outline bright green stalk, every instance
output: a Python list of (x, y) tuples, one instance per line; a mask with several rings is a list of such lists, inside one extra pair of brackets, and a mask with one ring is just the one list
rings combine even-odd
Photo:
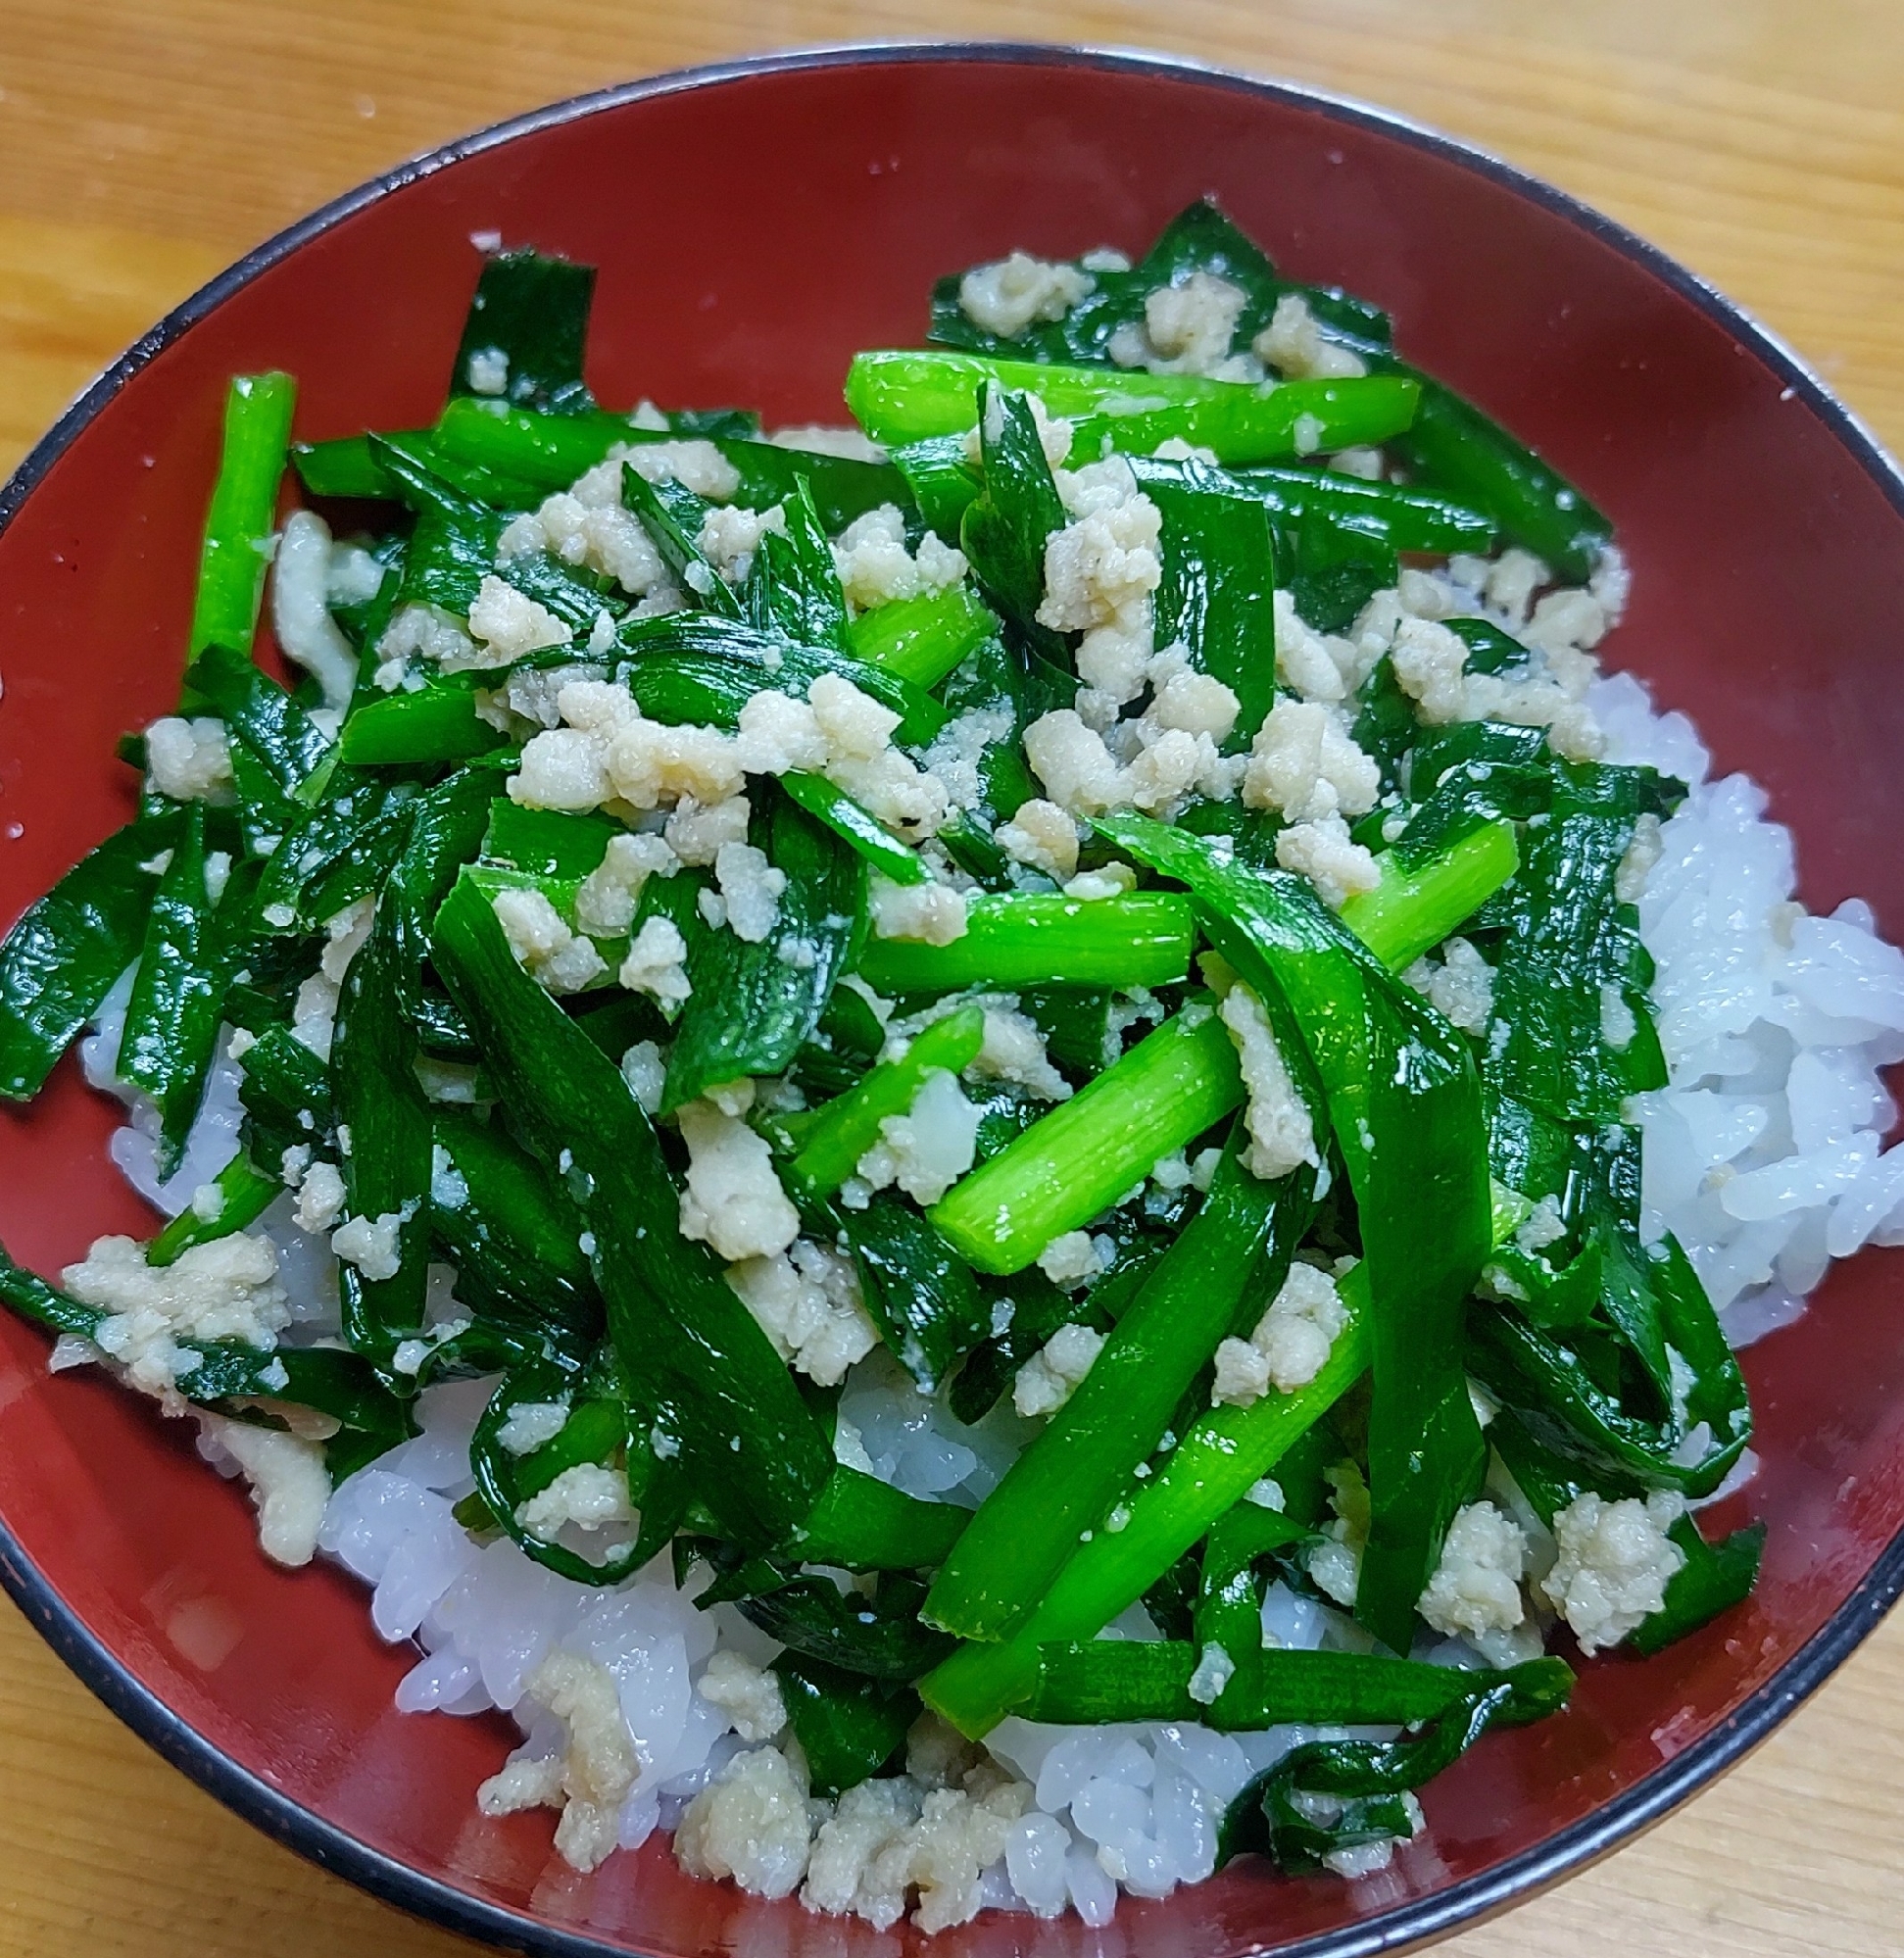
[[(1051, 1238), (1086, 1222), (1132, 1186), (1155, 1160), (1192, 1139), (1235, 1102), (1238, 1074), (1228, 1035), (1212, 1020), (1196, 1046), (1159, 1047), (1179, 1016), (950, 1192), (932, 1214), (968, 1259), (985, 1269), (1011, 1272), (1035, 1260)], [(1513, 874), (1518, 858), (1511, 825), (1496, 822), (1474, 832), (1440, 856), (1409, 871), (1385, 856), (1383, 886), (1345, 907), (1343, 918), (1391, 969), (1400, 970), (1444, 937)], [(941, 989), (971, 983), (1019, 984), (1034, 982), (1006, 969), (982, 939), (979, 956), (945, 970), (967, 940), (943, 948), (875, 939), (861, 961), (870, 982), (889, 992)], [(1019, 899), (975, 900), (971, 908), (1051, 902)], [(1173, 1092), (1186, 1097), (1181, 1109), (1164, 1105)], [(894, 970), (873, 961), (894, 953)]]
[[(1218, 1406), (1199, 1417), (1154, 1478), (1134, 1486), (1122, 1529), (1096, 1531), (1059, 1574), (1029, 1620), (1003, 1642), (965, 1644), (919, 1683), (924, 1700), (970, 1738), (980, 1737), (1032, 1692), (1039, 1675), (1039, 1644), (1092, 1639), (1146, 1591), (1244, 1495), (1363, 1373), (1370, 1359), (1368, 1269), (1360, 1262), (1341, 1279), (1338, 1292), (1347, 1316), (1323, 1368), (1309, 1385), (1287, 1395), (1269, 1394), (1248, 1407)], [(1489, 1240), (1497, 1246), (1516, 1228), (1526, 1213), (1496, 1186)]]
[(1367, 1365), (1367, 1285), (1360, 1265), (1344, 1277), (1339, 1290), (1348, 1317), (1323, 1368), (1309, 1385), (1287, 1395), (1269, 1394), (1246, 1408), (1217, 1407), (1199, 1419), (1151, 1479), (1135, 1488), (1122, 1528), (1096, 1530), (1056, 1577), (1032, 1615), (1012, 1637), (1001, 1642), (964, 1644), (919, 1683), (925, 1701), (968, 1737), (979, 1738), (1031, 1692), (1038, 1679), (1040, 1644), (1089, 1639), (1141, 1596), (1245, 1494), (1358, 1378)]
[(881, 606), (853, 619), (848, 628), (848, 649), (857, 657), (929, 690), (939, 685), (967, 656), (998, 629), (998, 619), (963, 581), (944, 590)]
[(1190, 886), (1203, 930), (1272, 1013), (1282, 1013), (1310, 1067), (1342, 1157), (1354, 1198), (1374, 1306), (1369, 1316), (1373, 1382), (1368, 1433), (1372, 1519), (1357, 1599), (1357, 1619), (1392, 1649), (1407, 1649), (1416, 1602), (1433, 1572), (1442, 1534), (1483, 1472), (1487, 1450), (1467, 1394), (1462, 1362), (1465, 1305), (1489, 1246), (1487, 1130), (1472, 1049), (1450, 1025), (1388, 973), (1298, 878), (1256, 873), (1202, 839), (1141, 816), (1110, 816), (1097, 825), (1125, 855)]
[(623, 417), (600, 411), (555, 416), (471, 397), (449, 402), (431, 437), (447, 455), (551, 490), (563, 488), (607, 458), (613, 446), (631, 439), (631, 424)]
[(191, 658), (213, 644), (243, 654), (251, 650), (274, 523), (277, 495), (286, 461), (297, 383), (288, 373), (234, 377), (226, 399), (222, 455), (207, 516), (189, 647)]
[(928, 1215), (970, 1264), (1005, 1275), (1032, 1264), (1055, 1238), (1080, 1227), (1119, 1200), (1159, 1161), (1202, 1133), (1244, 1099), (1237, 1053), (1226, 1027), (1206, 1005), (1193, 1005), (1173, 1016), (1099, 1076), (954, 1187)]
[(220, 1206), (208, 1216), (189, 1206), (172, 1218), (147, 1247), (146, 1261), (151, 1266), (171, 1265), (188, 1248), (239, 1232), (255, 1221), (283, 1190), (283, 1183), (253, 1168), (241, 1150), (220, 1173), (212, 1185), (220, 1194)]
[(1362, 379), (1294, 381), (1261, 392), (1240, 383), (1209, 383), (1233, 390), (1228, 398), (1219, 396), (1135, 413), (1113, 410), (1079, 419), (1069, 461), (1076, 467), (1112, 452), (1147, 457), (1167, 440), (1181, 440), (1213, 452), (1222, 465), (1241, 466), (1384, 443), (1405, 429), (1413, 418), (1417, 397), (1407, 384), (1392, 377), (1379, 376)]
[(943, 1566), (920, 1611), (927, 1623), (971, 1640), (999, 1640), (1024, 1621), (1090, 1530), (1101, 1522), (1140, 1465), (1152, 1454), (1200, 1368), (1243, 1319), (1246, 1324), (1282, 1284), (1295, 1244), (1313, 1215), (1313, 1174), (1305, 1168), (1276, 1182), (1259, 1179), (1242, 1165), (1234, 1136), (1201, 1205), (1124, 1309), (1082, 1382), (986, 1497)]
[(865, 944), (857, 969), (881, 994), (944, 993), (981, 984), (1004, 989), (1052, 984), (1125, 989), (1182, 982), (1188, 974), (1194, 928), (1188, 902), (1177, 894), (1146, 891), (1094, 900), (1031, 894), (968, 896), (965, 934), (946, 946), (916, 940), (873, 937)]
[(1410, 867), (1391, 851), (1378, 858), (1383, 880), (1375, 890), (1349, 898), (1340, 913), (1343, 922), (1392, 971), (1401, 971), (1445, 939), (1515, 873), (1520, 859), (1513, 824), (1497, 820), (1469, 833), (1441, 854)]
[(808, 1114), (788, 1118), (784, 1125), (800, 1146), (785, 1175), (797, 1193), (812, 1198), (827, 1197), (851, 1176), (859, 1158), (880, 1141), (882, 1121), (907, 1112), (929, 1073), (940, 1069), (956, 1075), (975, 1057), (984, 1039), (984, 1013), (976, 1004), (966, 1004), (921, 1031), (901, 1057), (875, 1065), (858, 1085)]
[(1404, 376), (1253, 384), (1098, 367), (1080, 367), (998, 360), (960, 353), (877, 351), (855, 356), (846, 386), (847, 404), (873, 438), (893, 446), (959, 432), (975, 425), (980, 383), (1037, 395), (1051, 415), (1083, 421), (1072, 461), (1094, 460), (1106, 449), (1147, 454), (1168, 434), (1210, 448), (1226, 463), (1255, 463), (1390, 439), (1411, 424), (1420, 385)]

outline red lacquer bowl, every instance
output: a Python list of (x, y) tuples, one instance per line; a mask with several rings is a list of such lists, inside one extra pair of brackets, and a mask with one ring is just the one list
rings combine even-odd
[[(1187, 201), (1210, 191), (1297, 276), (1344, 283), (1392, 310), (1401, 346), (1539, 446), (1615, 518), (1636, 573), (1633, 609), (1610, 653), (1697, 718), (1722, 769), (1749, 769), (1797, 834), (1805, 901), (1821, 910), (1861, 893), (1892, 935), (1904, 928), (1904, 692), (1894, 668), (1904, 603), (1904, 484), (1850, 417), (1764, 333), (1663, 256), (1547, 188), (1432, 134), (1300, 91), (1153, 60), (987, 46), (814, 54), (660, 78), (554, 108), (399, 169), (258, 250), (143, 339), (70, 411), (0, 496), (0, 917), (10, 918), (130, 808), (113, 739), (173, 704), (224, 384), (232, 372), (281, 366), (300, 376), (299, 433), (314, 438), (427, 420), (439, 406), (476, 263), (471, 233), (495, 232), (601, 266), (590, 383), (610, 403), (759, 404), (775, 421), (840, 419), (839, 386), (853, 349), (918, 340), (933, 276), (1017, 246), (1060, 256), (1102, 241), (1137, 250)], [(547, 1815), (483, 1821), (472, 1796), (513, 1737), (505, 1721), (400, 1716), (390, 1696), (411, 1656), (376, 1641), (358, 1586), (329, 1567), (287, 1576), (261, 1559), (246, 1499), (194, 1458), (187, 1429), (89, 1374), (47, 1376), (43, 1339), (0, 1314), (0, 1578), (65, 1658), (141, 1736), (258, 1826), (400, 1905), (527, 1951), (872, 1958), (924, 1942), (689, 1881), (659, 1839), (585, 1879), (553, 1860)], [(994, 1914), (935, 1941), (938, 1956), (1391, 1951), (1496, 1909), (1608, 1850), (1735, 1760), (1844, 1659), (1904, 1585), (1904, 1356), (1896, 1330), (1899, 1252), (1871, 1250), (1831, 1274), (1807, 1317), (1747, 1352), (1763, 1472), (1716, 1522), (1764, 1516), (1772, 1534), (1754, 1600), (1660, 1657), (1594, 1662), (1563, 1718), (1490, 1738), (1427, 1792), (1430, 1834), (1373, 1881), (1287, 1881), (1246, 1863), (1160, 1903), (1124, 1902), (1108, 1932)], [(102, 1153), (114, 1116), (68, 1061), (32, 1111), (0, 1115), (0, 1234), (24, 1262), (55, 1269), (102, 1231), (152, 1228)]]

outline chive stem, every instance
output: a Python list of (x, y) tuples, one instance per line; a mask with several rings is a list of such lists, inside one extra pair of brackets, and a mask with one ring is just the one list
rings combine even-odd
[(960, 432), (976, 424), (981, 384), (1037, 395), (1051, 415), (1081, 421), (1072, 461), (1094, 461), (1105, 450), (1147, 455), (1169, 435), (1211, 449), (1225, 463), (1257, 463), (1390, 439), (1411, 425), (1421, 387), (1410, 376), (1381, 375), (1358, 379), (1251, 384), (1189, 376), (1009, 361), (949, 351), (874, 351), (855, 356), (845, 387), (848, 406), (870, 435), (891, 447)]
[(1227, 1029), (1205, 1003), (1196, 1003), (1174, 1015), (1097, 1078), (959, 1183), (928, 1214), (967, 1261), (986, 1271), (1007, 1275), (1032, 1264), (1054, 1239), (1082, 1226), (1123, 1198), (1158, 1162), (1201, 1134), (1243, 1101), (1243, 1087), (1237, 1053)]
[(811, 1199), (827, 1197), (853, 1175), (858, 1159), (879, 1142), (884, 1120), (905, 1114), (929, 1074), (940, 1069), (956, 1075), (976, 1056), (983, 1040), (984, 1012), (977, 1004), (967, 1004), (920, 1031), (901, 1057), (875, 1065), (858, 1085), (811, 1112), (787, 1118), (783, 1124), (799, 1145), (786, 1173), (796, 1192)]
[(966, 931), (947, 946), (917, 940), (874, 937), (865, 944), (857, 969), (881, 994), (945, 993), (980, 984), (1006, 990), (1041, 985), (1105, 986), (1122, 989), (1179, 983), (1188, 976), (1193, 939), (1192, 913), (1188, 901), (1174, 893), (1144, 891), (1087, 901), (1056, 894), (971, 894), (966, 901)]
[(1383, 879), (1376, 889), (1350, 898), (1341, 911), (1342, 921), (1392, 971), (1401, 971), (1439, 944), (1468, 918), (1517, 871), (1519, 856), (1513, 825), (1497, 820), (1473, 831), (1437, 856), (1411, 866), (1392, 851), (1377, 858)]
[(255, 1169), (242, 1150), (227, 1163), (209, 1187), (219, 1192), (219, 1203), (205, 1215), (190, 1205), (171, 1219), (147, 1247), (146, 1261), (150, 1266), (166, 1266), (175, 1262), (187, 1249), (239, 1232), (254, 1222), (284, 1189), (283, 1183)]
[(279, 371), (233, 379), (225, 404), (222, 454), (207, 515), (190, 640), (191, 657), (215, 644), (245, 655), (251, 650), (273, 529), (278, 492), (286, 462), (296, 389), (294, 377)]
[(998, 629), (998, 619), (964, 582), (943, 590), (881, 606), (857, 615), (848, 626), (848, 649), (857, 657), (929, 690), (939, 685), (973, 650)]
[(1147, 1590), (1264, 1475), (1358, 1378), (1367, 1365), (1367, 1281), (1359, 1265), (1341, 1282), (1340, 1294), (1349, 1318), (1313, 1382), (1288, 1395), (1269, 1394), (1246, 1408), (1221, 1406), (1204, 1415), (1127, 1503), (1128, 1516), (1121, 1530), (1096, 1530), (1053, 1580), (1033, 1614), (1013, 1636), (998, 1643), (965, 1643), (919, 1683), (922, 1698), (969, 1738), (981, 1737), (1034, 1690), (1038, 1677), (1040, 1644), (1092, 1638)]

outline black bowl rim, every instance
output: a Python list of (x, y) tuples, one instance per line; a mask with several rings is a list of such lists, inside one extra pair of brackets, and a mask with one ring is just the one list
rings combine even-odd
[[(1667, 254), (1570, 195), (1482, 150), (1399, 115), (1326, 91), (1152, 51), (1037, 43), (895, 40), (840, 44), (690, 67), (574, 96), (414, 157), (332, 201), (246, 254), (136, 340), (74, 400), (0, 489), (1, 531), (69, 447), (139, 370), (243, 286), (356, 212), (459, 161), (526, 135), (634, 102), (758, 76), (854, 65), (951, 62), (1092, 69), (1196, 82), (1278, 101), (1389, 135), (1497, 182), (1603, 241), (1668, 284), (1756, 355), (1836, 435), (1903, 516), (1904, 475), (1858, 417), (1771, 331)], [(1279, 1951), (1278, 1958), (1364, 1958), (1415, 1949), (1519, 1903), (1590, 1864), (1659, 1821), (1757, 1746), (1848, 1658), (1904, 1591), (1904, 1530), (1900, 1530), (1839, 1608), (1782, 1667), (1707, 1735), (1580, 1822), (1480, 1875)], [(264, 1833), (385, 1901), (482, 1941), (544, 1958), (627, 1958), (631, 1947), (537, 1921), (425, 1875), (320, 1818), (221, 1752), (129, 1671), (77, 1617), (0, 1521), (0, 1583), (57, 1654), (110, 1709), (172, 1765)]]

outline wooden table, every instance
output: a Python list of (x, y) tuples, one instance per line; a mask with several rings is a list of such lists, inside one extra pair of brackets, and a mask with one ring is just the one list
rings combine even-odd
[[(945, 0), (931, 9), (883, 0), (0, 0), (0, 463), (9, 467), (90, 374), (162, 312), (262, 236), (408, 153), (541, 102), (647, 72), (776, 45), (936, 32), (1152, 46), (1315, 82), (1384, 104), (1476, 140), (1597, 204), (1690, 264), (1785, 336), (1895, 448), (1904, 447), (1904, 19), (1896, 0)], [(475, 1947), (401, 1917), (256, 1835), (151, 1754), (96, 1704), (6, 1605), (0, 1608), (0, 1958), (258, 1952), (446, 1957)], [(1904, 1869), (1897, 1783), (1904, 1752), (1904, 1621), (1893, 1622), (1747, 1766), (1646, 1839), (1555, 1894), (1445, 1947), (1462, 1958), (1581, 1958), (1611, 1947), (1636, 1958), (1852, 1958), (1904, 1951)]]

